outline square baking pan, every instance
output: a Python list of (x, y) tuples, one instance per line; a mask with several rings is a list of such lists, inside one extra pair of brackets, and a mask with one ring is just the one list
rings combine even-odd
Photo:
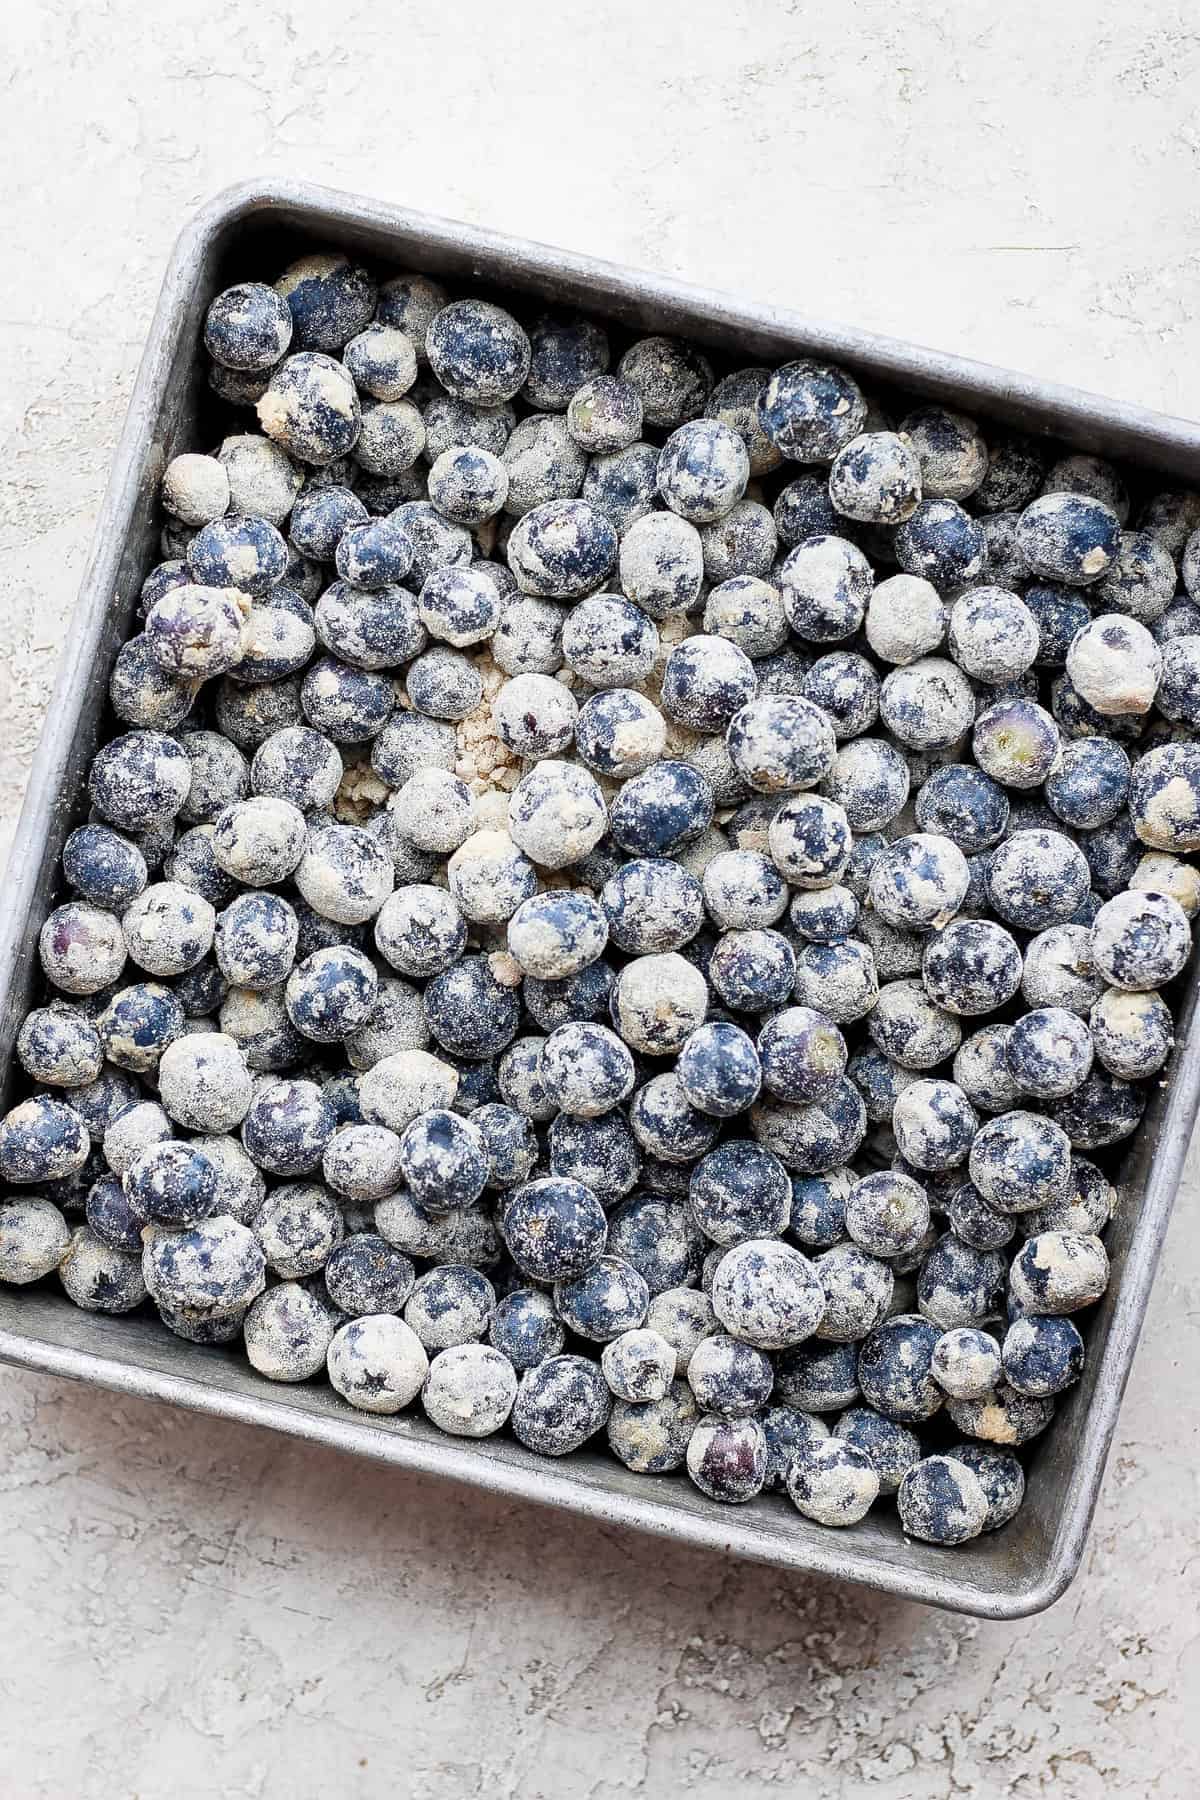
[[(384, 268), (423, 270), (469, 290), (583, 307), (630, 330), (677, 332), (746, 363), (811, 355), (845, 364), (873, 388), (934, 400), (1192, 485), (1200, 485), (1200, 427), (984, 365), (463, 225), (312, 186), (248, 183), (216, 197), (184, 229), (168, 268), (118, 449), (11, 858), (0, 928), (0, 1065), (11, 1105), (13, 1043), (39, 977), (36, 950), (39, 925), (55, 898), (62, 841), (86, 811), (85, 776), (105, 722), (107, 673), (130, 624), (143, 576), (157, 559), (157, 483), (170, 456), (208, 443), (215, 414), (196, 353), (204, 311), (215, 292), (320, 245), (350, 249)], [(558, 1462), (538, 1458), (502, 1437), (473, 1443), (443, 1436), (419, 1417), (373, 1418), (352, 1412), (325, 1385), (279, 1386), (259, 1378), (238, 1354), (186, 1345), (148, 1317), (107, 1317), (81, 1312), (44, 1283), (29, 1291), (0, 1287), (0, 1360), (266, 1427), (344, 1451), (785, 1569), (848, 1579), (901, 1597), (997, 1619), (1022, 1617), (1052, 1604), (1078, 1570), (1200, 1092), (1200, 1038), (1194, 1028), (1196, 973), (1187, 978), (1174, 1061), (1119, 1166), (1119, 1209), (1107, 1237), (1113, 1280), (1090, 1321), (1086, 1371), (1031, 1456), (1026, 1504), (1005, 1529), (951, 1551), (904, 1540), (893, 1510), (840, 1533), (808, 1523), (782, 1497), (766, 1496), (740, 1509), (710, 1503), (683, 1476), (641, 1477), (586, 1449)]]

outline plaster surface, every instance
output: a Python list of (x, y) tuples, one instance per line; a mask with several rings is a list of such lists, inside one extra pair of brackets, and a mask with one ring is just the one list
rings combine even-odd
[[(1190, 0), (927, 5), (915, 0), (724, 0), (429, 6), (183, 0), (159, 13), (119, 0), (47, 3), (9, 9), (0, 118), (5, 253), (0, 270), (0, 862), (6, 851), (161, 269), (181, 219), (215, 189), (255, 173), (294, 173), (755, 295), (1194, 416), (1200, 407), (1200, 32)], [(1184, 1798), (1200, 1778), (1200, 1398), (1200, 1162), (1185, 1175), (1083, 1574), (1050, 1614), (1018, 1625), (988, 1625), (699, 1556), (51, 1379), (0, 1369), (1, 1792), (6, 1800), (399, 1795), (416, 1800), (676, 1800), (790, 1793), (817, 1800)]]

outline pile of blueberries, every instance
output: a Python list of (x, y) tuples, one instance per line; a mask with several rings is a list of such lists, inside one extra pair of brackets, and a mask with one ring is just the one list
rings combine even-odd
[(197, 1345), (237, 1344), (269, 1380), (327, 1378), (350, 1405), (388, 1415), (418, 1402), (443, 1432), (479, 1438), (507, 1428), (532, 1452), (561, 1457), (599, 1436), (636, 1472), (678, 1471), (720, 1502), (781, 1488), (807, 1519), (845, 1527), (893, 1495), (906, 1534), (953, 1545), (1006, 1523), (1025, 1492), (1022, 1458), (1085, 1365), (1081, 1317), (1105, 1292), (1114, 1148), (1136, 1128), (1172, 1048), (1171, 986), (1188, 960), (1200, 881), (1200, 494), (1130, 494), (1112, 465), (997, 432), (935, 405), (885, 415), (847, 372), (802, 360), (723, 375), (696, 346), (656, 335), (613, 345), (604, 325), (554, 311), (527, 320), (414, 273), (382, 281), (335, 252), (218, 294), (203, 327), (214, 410), (241, 409), (213, 453), (176, 455), (164, 472), (162, 551), (110, 676), (113, 729), (89, 772), (90, 817), (65, 842), (62, 898), (40, 931), (46, 989), (17, 1042), (30, 1092), (0, 1121), (0, 1281), (57, 1280), (80, 1308), (122, 1314), (151, 1303), (167, 1328)]

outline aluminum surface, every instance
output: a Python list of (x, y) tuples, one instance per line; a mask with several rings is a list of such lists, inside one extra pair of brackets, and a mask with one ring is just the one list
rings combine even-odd
[[(9, 1092), (13, 1041), (36, 984), (36, 933), (56, 891), (56, 864), (65, 835), (85, 813), (84, 777), (104, 726), (106, 670), (129, 625), (142, 577), (156, 557), (156, 488), (166, 459), (204, 442), (212, 404), (201, 388), (195, 352), (204, 307), (215, 292), (312, 244), (341, 244), (395, 268), (414, 267), (483, 289), (567, 301), (634, 328), (674, 330), (750, 361), (808, 353), (845, 362), (873, 385), (936, 399), (1197, 485), (1200, 480), (1200, 427), (1006, 371), (556, 250), (303, 184), (247, 184), (217, 197), (185, 228), (169, 264), (107, 490), (12, 854), (0, 932), (0, 1059)], [(1006, 1530), (950, 1551), (904, 1542), (893, 1512), (840, 1534), (809, 1523), (777, 1496), (734, 1509), (706, 1501), (684, 1477), (638, 1478), (604, 1455), (584, 1451), (559, 1463), (533, 1457), (512, 1441), (465, 1442), (441, 1436), (421, 1418), (375, 1419), (351, 1412), (326, 1386), (281, 1387), (259, 1379), (239, 1355), (185, 1345), (148, 1318), (110, 1319), (83, 1313), (50, 1289), (0, 1289), (0, 1360), (285, 1432), (338, 1449), (792, 1570), (839, 1577), (922, 1602), (995, 1618), (1024, 1617), (1058, 1599), (1079, 1566), (1200, 1093), (1200, 1034), (1192, 1028), (1198, 979), (1192, 969), (1169, 1082), (1156, 1096), (1121, 1165), (1119, 1213), (1108, 1234), (1113, 1280), (1089, 1327), (1087, 1368), (1031, 1462), (1027, 1503)]]

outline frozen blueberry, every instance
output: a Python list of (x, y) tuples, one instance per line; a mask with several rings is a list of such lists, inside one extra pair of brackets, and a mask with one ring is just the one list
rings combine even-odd
[(804, 945), (797, 956), (795, 997), (802, 1005), (821, 1011), (838, 1025), (850, 1024), (873, 1010), (879, 994), (879, 983), (874, 956), (867, 944), (853, 939), (830, 944), (812, 943)]
[(1054, 1120), (1066, 1133), (1075, 1149), (1094, 1150), (1119, 1142), (1135, 1130), (1146, 1107), (1147, 1097), (1145, 1089), (1116, 1078), (1105, 1069), (1094, 1067), (1087, 1079), (1072, 1093), (1052, 1106)]
[(517, 1372), (521, 1373), (561, 1354), (565, 1341), (565, 1330), (548, 1295), (535, 1288), (518, 1288), (498, 1301), (488, 1323), (487, 1334), (491, 1344), (507, 1358)]
[(1174, 1043), (1174, 1027), (1170, 1009), (1155, 991), (1129, 993), (1110, 987), (1096, 1002), (1089, 1015), (1089, 1026), (1096, 1055), (1108, 1072), (1124, 1080), (1144, 1080), (1163, 1066)]
[(444, 1263), (418, 1278), (403, 1308), (404, 1321), (415, 1333), (426, 1351), (432, 1353), (477, 1341), (483, 1336), (495, 1306), (496, 1296), (491, 1282), (475, 1268), (462, 1264)]
[(991, 1335), (975, 1327), (957, 1327), (945, 1332), (936, 1345), (931, 1364), (931, 1374), (947, 1397), (957, 1400), (978, 1399), (989, 1393), (1001, 1379), (1002, 1368), (1000, 1347)]
[(859, 1378), (864, 1398), (877, 1412), (896, 1423), (915, 1424), (931, 1418), (942, 1405), (942, 1395), (932, 1375), (932, 1360), (941, 1332), (937, 1325), (916, 1314), (899, 1314), (874, 1328), (863, 1342), (859, 1357)]
[(1022, 963), (1020, 951), (1010, 932), (988, 920), (955, 920), (929, 941), (922, 964), (923, 981), (930, 996), (939, 1006), (956, 1015), (980, 1015), (1001, 1009), (1016, 993), (1021, 983)]
[(913, 1178), (891, 1171), (880, 1171), (857, 1182), (848, 1195), (845, 1208), (846, 1230), (853, 1241), (870, 1254), (886, 1260), (904, 1255), (920, 1243), (928, 1227), (930, 1215), (928, 1196)]
[(153, 1069), (166, 1046), (185, 1030), (183, 1011), (176, 996), (169, 990), (155, 983), (135, 983), (116, 991), (95, 1022), (105, 1055), (118, 1066), (141, 1074)]
[(89, 1133), (81, 1118), (73, 1109), (57, 1099), (39, 1094), (24, 1101), (6, 1113), (0, 1123), (0, 1179), (16, 1184), (58, 1180), (71, 1174), (86, 1162), (90, 1145)]
[(525, 383), (531, 368), (531, 342), (513, 316), (492, 303), (468, 298), (446, 305), (429, 323), (424, 346), (435, 375), (449, 394), (478, 405), (492, 406), (511, 399)]
[(918, 576), (901, 573), (876, 584), (870, 594), (865, 621), (865, 634), (870, 647), (882, 662), (906, 667), (937, 650), (946, 635), (947, 609), (932, 583)]
[(338, 252), (308, 254), (292, 263), (274, 284), (274, 295), (286, 301), (293, 322), (295, 341), (300, 347), (328, 351), (340, 350), (350, 338), (365, 327), (372, 317), (377, 297), (376, 285), (367, 273)]
[(733, 717), (755, 695), (756, 681), (753, 664), (744, 651), (726, 637), (698, 634), (679, 643), (668, 655), (662, 679), (662, 706), (671, 718), (695, 731), (713, 733), (723, 730)]
[(835, 652), (817, 659), (805, 678), (803, 686), (804, 697), (823, 711), (832, 724), (838, 739), (853, 738), (868, 730), (877, 718), (880, 687), (879, 679), (866, 659), (852, 652)]
[(431, 980), (425, 989), (424, 1002), (428, 1027), (441, 1046), (453, 1054), (480, 1058), (499, 1054), (516, 1036), (520, 1019), (520, 1005), (517, 993), (497, 982), (485, 956), (467, 956)]
[(282, 1178), (309, 1174), (318, 1168), (337, 1123), (332, 1108), (314, 1081), (278, 1077), (259, 1087), (241, 1126), (242, 1144), (254, 1162), (265, 1171)]
[(433, 1357), (421, 1397), (426, 1415), (438, 1428), (452, 1435), (479, 1438), (498, 1432), (508, 1418), (519, 1387), (515, 1371), (505, 1357), (493, 1348), (469, 1343), (447, 1347)]
[(1002, 1346), (1004, 1378), (1015, 1392), (1034, 1398), (1048, 1398), (1063, 1392), (1077, 1381), (1082, 1373), (1085, 1357), (1084, 1342), (1077, 1328), (1069, 1318), (1043, 1315), (1016, 1319), (1009, 1327)]
[(774, 371), (759, 394), (758, 421), (763, 432), (789, 460), (806, 463), (829, 463), (861, 432), (867, 416), (867, 404), (855, 381), (841, 369), (796, 360)]
[(768, 839), (771, 857), (776, 867), (793, 886), (805, 889), (819, 889), (836, 883), (846, 867), (852, 844), (852, 837), (846, 813), (837, 803), (812, 794), (800, 794), (789, 798), (779, 809), (769, 828)]
[(1099, 612), (1124, 614), (1150, 626), (1166, 611), (1175, 592), (1176, 574), (1174, 560), (1149, 532), (1142, 531), (1122, 531), (1112, 564), (1096, 585), (1096, 602)]
[(570, 1331), (591, 1341), (606, 1344), (641, 1325), (649, 1303), (649, 1291), (645, 1279), (633, 1265), (618, 1256), (602, 1256), (582, 1275), (557, 1283), (554, 1290), (554, 1303), (560, 1318)]
[(1168, 895), (1141, 890), (1119, 894), (1107, 901), (1097, 914), (1092, 930), (1092, 956), (1099, 973), (1114, 987), (1133, 993), (1161, 989), (1183, 970), (1191, 951), (1191, 928), (1187, 917), (1179, 903)]
[(583, 500), (563, 499), (534, 506), (520, 518), (509, 537), (507, 549), (509, 564), (523, 594), (564, 599), (585, 595), (596, 589), (616, 563), (617, 533), (604, 514)]
[(1073, 639), (1067, 653), (1066, 672), (1073, 690), (1095, 713), (1107, 718), (1146, 714), (1153, 703), (1162, 677), (1163, 655), (1147, 628), (1134, 620), (1110, 613), (1096, 618)]
[(366, 1022), (378, 997), (378, 978), (373, 966), (361, 952), (349, 946), (342, 945), (316, 951), (293, 969), (285, 987), (285, 1003), (290, 1021), (305, 1037), (321, 1043), (338, 1043)]
[(1023, 1092), (1039, 1099), (1060, 1098), (1075, 1091), (1086, 1078), (1092, 1065), (1093, 1045), (1089, 1028), (1078, 1015), (1064, 1008), (1049, 1007), (1030, 1011), (1012, 1025), (1006, 1041), (1005, 1055), (1010, 1074)]
[(1024, 1497), (1025, 1479), (1021, 1463), (1011, 1451), (986, 1447), (980, 1444), (957, 1444), (951, 1453), (955, 1461), (965, 1464), (977, 1477), (984, 1491), (988, 1509), (983, 1529), (987, 1531), (996, 1530), (1015, 1515)]
[(999, 1311), (1005, 1275), (1005, 1258), (997, 1251), (981, 1251), (959, 1240), (951, 1231), (938, 1239), (920, 1266), (917, 1286), (918, 1305), (922, 1314), (946, 1330), (981, 1324)]
[(634, 1060), (627, 1046), (609, 1028), (596, 1023), (574, 1022), (557, 1027), (546, 1041), (540, 1064), (540, 1075), (549, 1103), (574, 1117), (595, 1118), (621, 1103), (632, 1090), (635, 1079)]
[(500, 1224), (508, 1249), (521, 1272), (537, 1282), (568, 1281), (586, 1272), (604, 1252), (607, 1228), (604, 1212), (595, 1196), (579, 1182), (559, 1177), (549, 1177), (529, 1182), (508, 1195), (503, 1203)]
[(690, 345), (663, 335), (638, 339), (623, 356), (618, 367), (618, 376), (632, 387), (641, 400), (645, 423), (670, 432), (703, 412), (713, 385), (713, 373), (707, 359)]
[(991, 854), (987, 876), (988, 897), (997, 914), (1007, 924), (1034, 931), (1070, 920), (1089, 891), (1090, 871), (1082, 851), (1063, 834), (1040, 829), (1017, 831)]
[(898, 839), (881, 854), (872, 866), (868, 889), (869, 904), (887, 922), (908, 930), (941, 930), (965, 901), (969, 877), (964, 855), (949, 838), (924, 832)]
[(810, 699), (794, 696), (770, 696), (752, 699), (737, 710), (729, 721), (727, 739), (730, 758), (738, 774), (759, 793), (781, 794), (812, 787), (832, 770), (837, 752), (834, 729), (827, 714)]
[(124, 1193), (131, 1209), (142, 1222), (178, 1227), (193, 1224), (214, 1214), (218, 1203), (218, 1173), (202, 1152), (189, 1145), (169, 1141), (150, 1144), (134, 1158), (123, 1178)]
[(188, 562), (197, 588), (177, 587), (153, 605), (147, 617), (147, 630), (157, 659), (173, 672), (204, 676), (220, 672), (238, 660), (240, 624), (245, 615), (245, 603), (238, 604), (238, 592), (256, 597), (264, 595), (287, 573), (287, 547), (277, 528), (263, 517), (234, 513), (205, 525), (189, 545)]
[(894, 1274), (889, 1264), (847, 1241), (836, 1243), (815, 1259), (813, 1267), (825, 1294), (825, 1310), (815, 1333), (819, 1339), (839, 1344), (862, 1341), (887, 1315), (894, 1302)]
[(972, 727), (975, 717), (975, 696), (968, 680), (953, 663), (938, 657), (923, 657), (907, 666), (892, 670), (883, 681), (880, 694), (880, 714), (886, 726), (901, 744), (918, 752), (952, 749)]
[(62, 854), (63, 874), (87, 902), (119, 912), (143, 890), (148, 878), (145, 860), (136, 846), (104, 825), (92, 824), (79, 827), (67, 838)]
[(673, 1072), (654, 1077), (635, 1092), (629, 1108), (629, 1121), (632, 1130), (643, 1150), (667, 1163), (691, 1163), (704, 1154), (716, 1137), (719, 1127), (708, 1113), (691, 1102), (677, 1073)]
[(1051, 715), (1033, 701), (1019, 697), (999, 700), (982, 712), (975, 724), (972, 747), (977, 762), (988, 776), (1008, 787), (1029, 788), (1039, 786), (1054, 768), (1059, 755), (1060, 741), (1058, 729)]
[(1139, 841), (1155, 850), (1187, 853), (1200, 849), (1200, 746), (1182, 743), (1156, 745), (1135, 762), (1131, 781), (1129, 811)]
[(701, 1159), (692, 1172), (689, 1188), (689, 1204), (695, 1221), (712, 1242), (728, 1247), (749, 1239), (765, 1239), (782, 1233), (791, 1214), (791, 1188), (786, 1171), (774, 1156), (746, 1139), (733, 1139)]
[(855, 1524), (864, 1517), (881, 1491), (880, 1477), (873, 1463), (864, 1450), (835, 1436), (811, 1438), (797, 1446), (785, 1473), (784, 1485), (797, 1510), (804, 1516), (824, 1526), (841, 1527)]
[[(705, 578), (715, 587), (734, 581), (764, 580), (772, 575), (778, 548), (778, 536), (771, 512), (757, 500), (743, 498), (735, 503), (721, 518), (703, 526), (700, 531)], [(774, 597), (769, 608), (770, 634), (781, 645), (786, 637), (782, 602), (773, 588)]]
[(97, 1026), (79, 1009), (60, 1001), (34, 1010), (26, 1016), (17, 1038), (17, 1055), (23, 1067), (33, 1080), (52, 1086), (80, 1087), (96, 1079), (103, 1065), (104, 1054)]
[(673, 432), (657, 459), (657, 488), (669, 509), (699, 525), (721, 518), (742, 495), (749, 477), (749, 458), (744, 441), (736, 431), (718, 419), (702, 418), (681, 425)]
[(743, 1418), (758, 1412), (770, 1396), (774, 1378), (771, 1363), (762, 1351), (729, 1335), (719, 1332), (705, 1336), (694, 1350), (687, 1365), (687, 1382), (698, 1404), (706, 1412), (732, 1419)]
[(840, 748), (824, 783), (826, 795), (843, 809), (854, 833), (870, 833), (889, 825), (903, 810), (909, 796), (910, 778), (907, 762), (895, 746), (881, 739), (861, 738)]
[(625, 596), (655, 621), (686, 611), (698, 599), (703, 579), (703, 542), (695, 527), (672, 513), (649, 513), (627, 528), (621, 536), (619, 559), (620, 584)]
[(415, 1399), (427, 1378), (429, 1367), (427, 1353), (411, 1327), (391, 1313), (352, 1319), (335, 1332), (328, 1350), (328, 1372), (331, 1385), (352, 1405), (371, 1413), (396, 1414)]
[(361, 429), (361, 407), (354, 384), (344, 365), (320, 351), (303, 351), (289, 356), (273, 370), (255, 409), (266, 435), (299, 461), (320, 466), (346, 455), (356, 445)]
[(780, 932), (767, 930), (724, 932), (714, 947), (708, 969), (709, 979), (720, 998), (735, 1011), (765, 1012), (784, 1004), (791, 994), (795, 975), (795, 956), (791, 944)]
[(288, 305), (273, 288), (259, 282), (247, 282), (223, 290), (211, 303), (205, 317), (204, 344), (209, 353), (222, 367), (238, 371), (253, 372), (270, 370), (286, 353), (293, 335), (293, 319)]
[(333, 1249), (343, 1240), (343, 1215), (335, 1198), (318, 1183), (294, 1182), (274, 1187), (250, 1221), (270, 1270), (285, 1279), (297, 1279), (313, 1275), (324, 1267)]
[(943, 591), (963, 586), (981, 574), (986, 564), (987, 546), (982, 526), (951, 498), (928, 498), (922, 500), (904, 523), (900, 524), (894, 535), (895, 555), (902, 571), (924, 579)]
[(899, 430), (918, 462), (925, 497), (963, 500), (975, 493), (984, 481), (989, 465), (989, 453), (979, 428), (971, 418), (941, 407), (929, 406), (910, 413), (901, 422)]
[(882, 525), (898, 525), (911, 515), (922, 497), (922, 467), (919, 458), (920, 446), (891, 431), (864, 432), (845, 445), (834, 458), (829, 477), (829, 497), (837, 512), (859, 522)]
[(1084, 493), (1050, 492), (1032, 501), (1022, 512), (1018, 540), (1027, 564), (1035, 575), (1069, 586), (1087, 585), (1104, 577), (1119, 552), (1121, 533), (1120, 520), (1109, 505)]
[(761, 1072), (757, 1054), (752, 1041), (741, 1029), (731, 1024), (719, 1022), (702, 1026), (690, 1036), (679, 1054), (677, 1075), (687, 1101), (704, 1113), (721, 1118), (731, 1116), (748, 1108), (757, 1097), (761, 1084)]
[(977, 1133), (970, 1151), (970, 1179), (984, 1200), (1001, 1213), (1020, 1213), (1051, 1204), (1065, 1192), (1070, 1176), (1070, 1141), (1065, 1131), (1052, 1120), (1017, 1109), (986, 1122)]
[(642, 398), (636, 387), (627, 380), (601, 372), (584, 379), (573, 387), (566, 404), (566, 424), (572, 436), (582, 449), (592, 454), (608, 454), (626, 447), (640, 438), (643, 422)]
[(613, 1204), (632, 1189), (640, 1172), (642, 1159), (628, 1126), (619, 1112), (612, 1111), (598, 1118), (578, 1118), (562, 1113), (552, 1121), (549, 1132), (550, 1168), (552, 1174), (578, 1181), (590, 1188), (605, 1204)]
[(149, 730), (136, 730), (114, 738), (96, 754), (89, 776), (89, 795), (104, 821), (122, 830), (137, 832), (175, 817), (187, 797), (191, 781), (191, 764), (186, 754), (175, 740)]
[[(513, 792), (509, 808), (509, 830), (514, 842), (532, 861), (554, 871), (579, 861), (600, 842), (608, 823), (608, 808), (592, 774), (572, 764), (547, 758), (523, 776)], [(671, 769), (683, 765), (659, 765)]]
[(767, 1474), (767, 1446), (762, 1424), (755, 1418), (728, 1420), (711, 1414), (703, 1416), (695, 1426), (687, 1446), (686, 1461), (688, 1473), (695, 1486), (711, 1499), (731, 1504), (742, 1504), (752, 1499), (762, 1490)]
[(668, 857), (696, 838), (711, 822), (714, 806), (712, 791), (704, 776), (687, 764), (667, 759), (627, 781), (611, 807), (610, 826), (617, 843), (632, 856), (643, 858)]
[[(75, 1305), (86, 1311), (114, 1314), (131, 1312), (144, 1301), (147, 1292), (140, 1258), (117, 1250), (100, 1239), (85, 1225), (72, 1231), (70, 1240), (55, 1261), (65, 1291)], [(12, 1203), (24, 1210), (29, 1202)], [(38, 1220), (44, 1233), (47, 1228), (43, 1218)]]
[(789, 551), (779, 569), (779, 585), (787, 620), (800, 639), (815, 643), (837, 642), (853, 636), (863, 623), (874, 580), (870, 563), (858, 547), (835, 535), (818, 535), (804, 540)]
[(902, 1528), (907, 1536), (940, 1545), (956, 1545), (976, 1537), (985, 1527), (988, 1515), (987, 1497), (978, 1477), (967, 1465), (948, 1455), (932, 1455), (918, 1462), (904, 1475), (897, 1498)]
[(1098, 1236), (1064, 1231), (1046, 1231), (1029, 1238), (1015, 1258), (1009, 1273), (1010, 1295), (1024, 1315), (1069, 1314), (1093, 1304), (1105, 1292), (1109, 1277), (1108, 1257)]
[[(803, 1342), (819, 1327), (827, 1305), (824, 1288), (810, 1261), (791, 1246), (770, 1238), (748, 1240), (730, 1248), (718, 1263), (712, 1278), (711, 1301), (716, 1317), (731, 1335), (762, 1350), (776, 1350)], [(693, 1356), (689, 1379), (696, 1362)]]
[(527, 1370), (520, 1381), (511, 1419), (514, 1434), (525, 1447), (542, 1455), (561, 1456), (576, 1450), (607, 1423), (613, 1399), (597, 1363), (575, 1355), (555, 1355)]

